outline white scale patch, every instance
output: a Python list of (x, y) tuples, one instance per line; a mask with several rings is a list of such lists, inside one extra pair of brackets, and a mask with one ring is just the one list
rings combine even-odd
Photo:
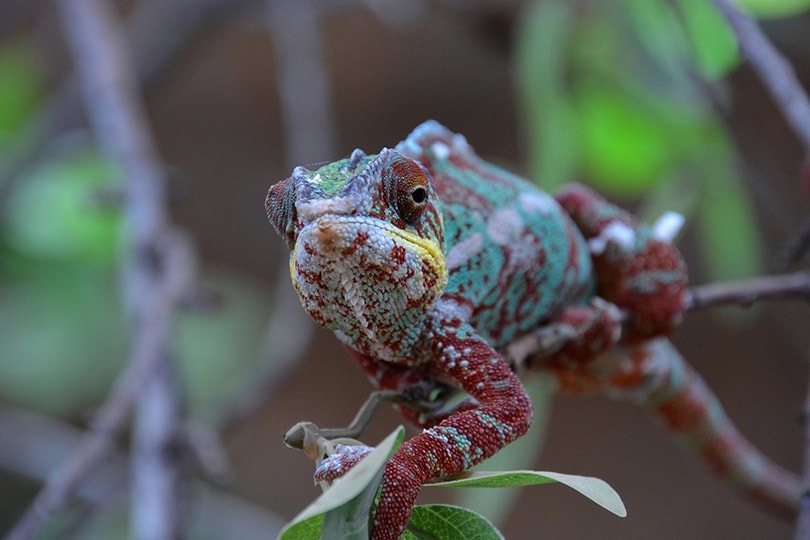
[(653, 227), (653, 233), (654, 237), (660, 240), (668, 242), (673, 241), (680, 231), (685, 222), (684, 216), (674, 211), (668, 211), (657, 220)]
[(309, 201), (300, 201), (296, 203), (296, 209), (299, 216), (306, 224), (321, 216), (329, 214), (344, 215), (350, 214), (358, 205), (359, 202), (347, 197), (334, 197), (330, 199), (317, 199)]
[(519, 196), (519, 202), (521, 206), (527, 213), (532, 214), (538, 213), (547, 214), (553, 212), (559, 208), (555, 200), (550, 195), (543, 193), (524, 193)]
[(461, 266), (482, 250), (483, 246), (483, 236), (479, 233), (474, 233), (455, 245), (448, 251), (445, 260), (446, 267), (448, 271)]
[(494, 212), (487, 221), (487, 231), (490, 238), (499, 245), (508, 246), (512, 246), (517, 245), (524, 225), (522, 218), (515, 208), (503, 208)]
[(627, 251), (631, 249), (635, 242), (635, 231), (627, 225), (618, 221), (614, 221), (609, 224), (601, 231), (599, 235), (588, 240), (588, 245), (592, 254), (599, 255), (605, 252), (609, 243), (613, 243), (623, 250)]
[(451, 152), (450, 147), (446, 144), (442, 142), (437, 142), (432, 145), (431, 149), (436, 159), (441, 160), (445, 160), (450, 156)]

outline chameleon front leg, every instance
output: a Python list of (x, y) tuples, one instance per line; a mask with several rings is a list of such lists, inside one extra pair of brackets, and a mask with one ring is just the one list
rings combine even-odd
[(386, 465), (379, 505), (375, 515), (372, 536), (374, 540), (396, 539), (408, 523), (411, 511), (421, 487), (427, 481), (461, 472), (486, 459), (525, 433), (529, 428), (533, 415), (533, 406), (522, 384), (504, 360), (474, 332), (468, 324), (456, 319), (446, 319), (437, 314), (429, 322), (426, 343), (433, 358), (433, 366), (458, 385), (480, 404), (477, 408), (458, 411), (403, 444)]
[(599, 392), (612, 398), (634, 402), (655, 412), (673, 432), (695, 449), (717, 474), (733, 484), (738, 490), (766, 508), (789, 519), (795, 518), (802, 492), (798, 478), (767, 458), (740, 433), (726, 414), (718, 398), (696, 371), (684, 359), (666, 338), (658, 338), (630, 347), (618, 347), (587, 364), (567, 368), (559, 367), (550, 370), (555, 375), (561, 390), (569, 394), (580, 395)]

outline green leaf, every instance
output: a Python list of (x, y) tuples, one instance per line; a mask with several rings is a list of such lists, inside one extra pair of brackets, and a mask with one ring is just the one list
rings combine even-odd
[(8, 224), (5, 239), (16, 249), (32, 257), (48, 261), (70, 260), (110, 266), (114, 261), (121, 223), (120, 209), (107, 207), (99, 203), (103, 190), (108, 192), (120, 186), (120, 178), (112, 165), (94, 150), (83, 150), (58, 161), (48, 162), (37, 166), (23, 182), (18, 182), (8, 201)]
[(612, 487), (602, 480), (597, 478), (542, 471), (505, 471), (501, 472), (466, 472), (455, 475), (451, 479), (425, 484), (431, 486), (454, 487), (514, 487), (553, 483), (560, 483), (573, 489), (617, 516), (623, 517), (627, 515), (626, 509), (620, 497)]
[(736, 159), (722, 129), (718, 126), (708, 132), (702, 137), (704, 152), (703, 159), (696, 163), (702, 182), (703, 191), (700, 201), (699, 211), (700, 223), (699, 232), (711, 280), (725, 281), (751, 277), (762, 273), (762, 252), (761, 241), (754, 219), (754, 214), (748, 195), (740, 182)]
[(34, 111), (42, 93), (42, 82), (31, 54), (22, 47), (15, 45), (6, 45), (0, 51), (0, 147), (10, 139), (16, 131), (20, 129), (30, 117)]
[(301, 521), (293, 522), (284, 527), (278, 539), (297, 540), (320, 540), (323, 528), (324, 514), (317, 514)]
[[(298, 540), (297, 532), (305, 521), (309, 522), (308, 527), (315, 523), (312, 518), (322, 516), (324, 526), (324, 540), (331, 538), (360, 538), (362, 533), (368, 538), (368, 531), (361, 528), (367, 523), (371, 500), (376, 492), (387, 461), (404, 439), (404, 428), (400, 426), (383, 440), (372, 452), (345, 475), (334, 482), (332, 486), (286, 525), (279, 535), (279, 540)], [(364, 509), (360, 507), (361, 499), (370, 502)], [(369, 492), (373, 493), (369, 500)]]
[(467, 509), (448, 505), (428, 505), (424, 506), (417, 506), (413, 510), (409, 524), (406, 530), (406, 538), (413, 538), (421, 540), (437, 539), (446, 540), (503, 540), (503, 536), (492, 524), (483, 517)]
[(577, 93), (579, 120), (585, 170), (595, 186), (626, 194), (636, 194), (643, 193), (660, 180), (672, 161), (673, 148), (665, 125), (650, 108), (646, 107), (638, 92), (626, 92), (619, 89), (593, 84), (583, 84)]
[(738, 48), (736, 37), (724, 17), (712, 3), (705, 0), (679, 0), (685, 26), (691, 44), (693, 60), (700, 73), (705, 77), (711, 80), (719, 78), (725, 75), (739, 63), (741, 59)]
[(735, 0), (736, 4), (751, 15), (761, 18), (772, 17), (784, 17), (798, 14), (810, 9), (810, 0)]
[(658, 66), (665, 68), (671, 80), (676, 81), (686, 75), (684, 67), (684, 59), (690, 56), (688, 39), (677, 14), (668, 0), (623, 0), (623, 4), (629, 16), (629, 21), (634, 33), (644, 47), (653, 57)]
[(573, 39), (574, 9), (568, 3), (552, 2), (534, 2), (526, 10), (516, 33), (515, 61), (517, 77), (517, 85), (524, 111), (530, 154), (529, 176), (550, 192), (575, 178), (577, 157), (576, 115), (568, 98), (566, 52)]

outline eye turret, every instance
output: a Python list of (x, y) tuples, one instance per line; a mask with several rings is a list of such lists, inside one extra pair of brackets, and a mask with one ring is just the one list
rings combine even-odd
[(430, 179), (424, 168), (415, 161), (395, 153), (383, 173), (385, 181), (390, 187), (391, 199), (400, 218), (408, 225), (416, 225), (420, 220), (430, 201)]

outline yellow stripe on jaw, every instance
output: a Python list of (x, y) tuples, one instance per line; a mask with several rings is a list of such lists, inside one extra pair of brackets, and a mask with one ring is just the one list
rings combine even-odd
[(447, 274), (444, 254), (441, 249), (441, 246), (410, 231), (396, 228), (382, 228), (383, 232), (390, 238), (394, 239), (398, 239), (416, 248), (418, 258), (421, 260), (431, 260), (431, 266), (441, 278), (441, 287), (446, 286)]

